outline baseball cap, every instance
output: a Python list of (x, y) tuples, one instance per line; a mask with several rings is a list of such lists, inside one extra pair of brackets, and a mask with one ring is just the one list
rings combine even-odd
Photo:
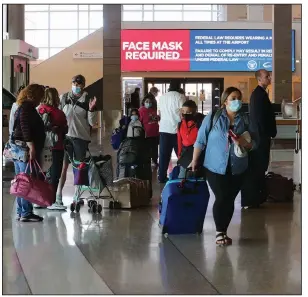
[(80, 75), (77, 75), (72, 78), (72, 82), (74, 83), (76, 82), (78, 84), (85, 85), (85, 77), (79, 74)]

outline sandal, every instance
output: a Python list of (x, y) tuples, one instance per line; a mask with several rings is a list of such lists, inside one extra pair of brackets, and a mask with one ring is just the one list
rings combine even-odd
[(231, 245), (232, 243), (232, 239), (227, 236), (226, 233), (222, 232), (216, 235), (216, 245), (221, 246)]

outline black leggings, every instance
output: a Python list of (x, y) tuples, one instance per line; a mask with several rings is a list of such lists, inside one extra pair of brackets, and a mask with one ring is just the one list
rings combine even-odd
[(234, 212), (234, 202), (241, 188), (244, 178), (244, 174), (236, 175), (232, 175), (229, 169), (226, 174), (222, 175), (214, 173), (206, 169), (206, 177), (209, 184), (215, 196), (215, 201), (213, 207), (213, 215), (216, 227), (216, 232), (227, 232), (230, 223)]
[(52, 152), (52, 156), (53, 160), (52, 165), (50, 169), (50, 175), (51, 183), (54, 187), (54, 188), (56, 192), (59, 182), (59, 180), (61, 176), (62, 169), (64, 157), (64, 150), (53, 150)]

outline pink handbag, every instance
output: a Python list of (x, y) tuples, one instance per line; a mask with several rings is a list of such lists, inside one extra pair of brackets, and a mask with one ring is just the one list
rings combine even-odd
[[(55, 201), (55, 191), (53, 186), (46, 181), (46, 177), (41, 168), (36, 160), (34, 161), (29, 161), (26, 168), (25, 172), (17, 174), (12, 182), (11, 180), (10, 194), (19, 197), (21, 197), (32, 203), (36, 204), (43, 207), (51, 206)], [(38, 167), (38, 168), (44, 177), (44, 181), (32, 176), (32, 162), (34, 163), (33, 165)], [(30, 166), (30, 174), (24, 173), (27, 172), (28, 166)]]

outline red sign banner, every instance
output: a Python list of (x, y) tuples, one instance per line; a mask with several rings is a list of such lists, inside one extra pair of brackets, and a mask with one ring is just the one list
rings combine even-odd
[(190, 71), (190, 34), (189, 30), (122, 30), (121, 35), (121, 69), (123, 72), (142, 71)]

